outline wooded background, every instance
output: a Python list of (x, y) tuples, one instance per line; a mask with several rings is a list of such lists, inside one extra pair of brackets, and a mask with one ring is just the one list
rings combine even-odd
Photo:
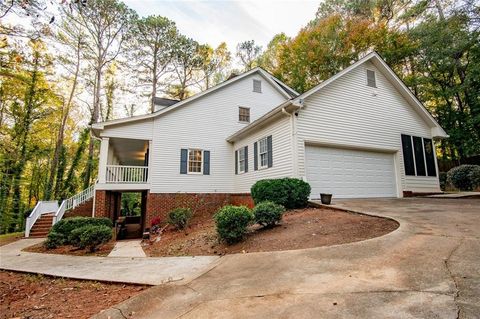
[(183, 99), (223, 81), (230, 76), (260, 65), (299, 92), (304, 92), (373, 50), (377, 51), (424, 104), (451, 137), (440, 142), (437, 151), (440, 161), (456, 163), (480, 154), (480, 10), (478, 1), (426, 0), (382, 0), (366, 1), (326, 0), (320, 3), (315, 19), (311, 21), (291, 39), (281, 32), (263, 49), (251, 39), (238, 44), (235, 52), (230, 52), (224, 42), (216, 48), (198, 42), (181, 34), (173, 21), (161, 16), (140, 17), (119, 0), (84, 0), (53, 2), (45, 0), (4, 0), (0, 5), (0, 233), (22, 230), (25, 218), (38, 200), (65, 199), (95, 182), (98, 142), (90, 136), (89, 125), (96, 122), (144, 113), (153, 110), (153, 96)]

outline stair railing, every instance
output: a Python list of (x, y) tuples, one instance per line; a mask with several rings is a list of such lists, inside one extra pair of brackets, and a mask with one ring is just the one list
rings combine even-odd
[(59, 207), (57, 201), (38, 201), (36, 205), (26, 220), (25, 233), (25, 237), (29, 237), (31, 229), (35, 223), (42, 214), (51, 213), (58, 211)]
[(65, 212), (78, 206), (82, 204), (90, 199), (94, 197), (95, 191), (95, 184), (93, 184), (87, 188), (79, 193), (65, 200), (63, 200), (60, 206), (56, 212), (52, 221), (52, 225), (54, 225), (63, 218)]

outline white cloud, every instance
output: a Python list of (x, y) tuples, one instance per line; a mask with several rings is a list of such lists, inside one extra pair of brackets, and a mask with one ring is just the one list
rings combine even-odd
[(226, 42), (230, 50), (234, 51), (237, 44), (242, 41), (254, 39), (256, 43), (265, 47), (275, 34), (283, 32), (292, 37), (314, 17), (319, 4), (319, 0), (276, 0), (266, 0), (254, 1), (248, 0), (226, 1), (197, 1), (193, 0), (167, 1), (141, 0), (125, 0), (127, 5), (138, 12), (140, 16), (155, 15), (163, 15), (176, 22), (178, 27), (182, 33), (200, 42), (216, 46), (222, 42)]

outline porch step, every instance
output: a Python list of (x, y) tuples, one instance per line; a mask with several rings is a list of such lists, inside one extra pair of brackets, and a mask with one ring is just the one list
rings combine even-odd
[(55, 212), (50, 212), (52, 213), (43, 214), (37, 220), (33, 226), (30, 231), (30, 237), (46, 237), (52, 226), (52, 222), (54, 217)]

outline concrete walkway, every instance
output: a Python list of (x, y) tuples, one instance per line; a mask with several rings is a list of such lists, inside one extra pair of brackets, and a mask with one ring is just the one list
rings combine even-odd
[(108, 256), (109, 257), (127, 257), (142, 258), (147, 257), (141, 245), (141, 240), (125, 240), (123, 241), (117, 241), (114, 247)]
[(151, 288), (143, 293), (99, 314), (94, 318), (124, 318), (132, 315), (136, 318), (321, 318), (480, 318), (480, 201), (476, 199), (451, 199), (408, 198), (404, 199), (377, 199), (344, 201), (336, 203), (339, 207), (393, 218), (402, 223), (398, 230), (384, 236), (351, 244), (292, 251), (227, 255), (218, 261), (216, 267), (189, 282), (180, 282)]
[(155, 285), (173, 281), (190, 280), (214, 267), (219, 257), (214, 256), (186, 257), (146, 258), (117, 257), (113, 258), (107, 257), (85, 257), (25, 252), (21, 250), (44, 240), (45, 239), (23, 239), (13, 243), (0, 247), (0, 269), (37, 273), (70, 278), (129, 283)]

